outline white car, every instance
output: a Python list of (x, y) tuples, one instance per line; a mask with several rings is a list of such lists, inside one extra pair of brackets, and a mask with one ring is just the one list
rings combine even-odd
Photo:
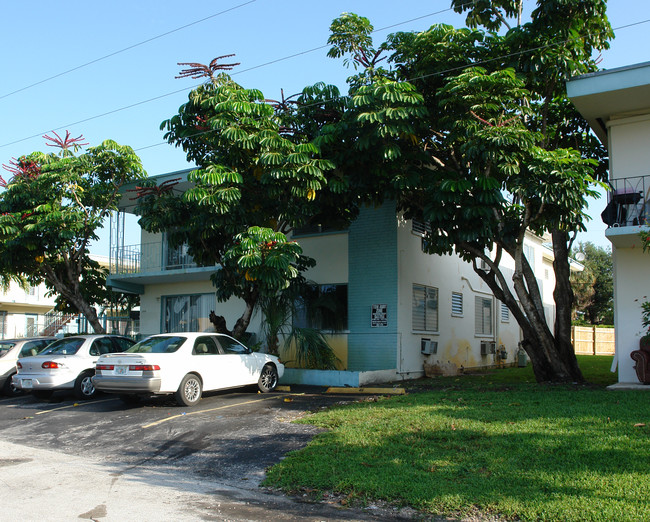
[(13, 377), (13, 382), (16, 387), (24, 391), (30, 391), (38, 398), (49, 398), (56, 390), (73, 390), (75, 395), (79, 399), (90, 399), (95, 395), (96, 391), (91, 379), (94, 373), (95, 364), (102, 354), (121, 352), (131, 347), (136, 342), (123, 336), (95, 334), (91, 335), (80, 335), (63, 338), (54, 342), (38, 355), (19, 359), (16, 367), (18, 372)]
[(2, 393), (8, 396), (14, 396), (22, 392), (14, 386), (12, 378), (16, 371), (16, 364), (19, 358), (36, 355), (42, 351), (51, 343), (57, 339), (54, 337), (37, 337), (33, 338), (28, 338), (6, 339), (0, 340), (0, 389)]
[(116, 393), (126, 402), (137, 400), (141, 395), (158, 394), (174, 394), (179, 405), (192, 406), (199, 402), (203, 391), (211, 391), (256, 384), (262, 392), (273, 391), (284, 372), (284, 366), (277, 357), (268, 354), (253, 352), (241, 343), (226, 334), (198, 333), (174, 333), (154, 335), (136, 344), (124, 353), (103, 355), (97, 362), (93, 382), (97, 389), (105, 392)]

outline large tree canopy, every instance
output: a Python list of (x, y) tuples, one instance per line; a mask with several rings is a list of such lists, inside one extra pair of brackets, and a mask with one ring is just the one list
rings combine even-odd
[(106, 299), (105, 282), (106, 272), (88, 256), (90, 242), (99, 238), (97, 233), (112, 210), (117, 208), (121, 187), (125, 184), (145, 177), (140, 161), (131, 148), (108, 140), (81, 153), (81, 138), (72, 138), (67, 132), (65, 138), (45, 137), (61, 151), (57, 154), (37, 152), (19, 158), (6, 167), (13, 175), (7, 182), (0, 177), (0, 183), (4, 189), (0, 194), (0, 276), (3, 280), (18, 279), (34, 285), (44, 281), (50, 291), (59, 295), (59, 302), (71, 307), (85, 316), (96, 332), (104, 332), (93, 305), (104, 303)]
[(186, 244), (195, 261), (204, 266), (219, 265), (213, 279), (220, 302), (236, 296), (245, 302), (245, 309), (233, 328), (233, 334), (239, 336), (245, 332), (259, 298), (272, 296), (301, 280), (301, 273), (314, 262), (304, 257), (298, 243), (286, 241), (286, 233), (315, 219), (316, 223), (330, 215), (345, 221), (349, 211), (330, 213), (328, 207), (338, 204), (334, 193), (342, 190), (335, 178), (328, 179), (329, 162), (320, 158), (318, 149), (306, 136), (319, 126), (315, 121), (296, 117), (296, 103), (304, 104), (303, 97), (310, 97), (312, 114), (319, 109), (315, 98), (321, 95), (315, 90), (309, 90), (298, 100), (267, 101), (260, 91), (241, 87), (225, 73), (213, 74), (222, 67), (215, 59), (209, 67), (196, 64), (182, 76), (194, 71), (208, 80), (192, 91), (177, 115), (161, 124), (169, 143), (182, 147), (197, 168), (188, 175), (193, 187), (179, 195), (172, 190), (172, 185), (157, 187), (145, 184), (141, 189), (137, 211), (141, 216), (140, 224), (146, 231), (165, 232), (172, 246)]
[[(335, 171), (359, 197), (375, 201), (393, 197), (406, 216), (427, 222), (431, 226), (427, 244), (431, 254), (456, 253), (473, 264), (476, 272), (513, 314), (524, 332), (524, 346), (530, 357), (538, 380), (582, 381), (570, 340), (572, 295), (568, 254), (575, 231), (584, 230), (586, 197), (597, 195), (594, 186), (606, 173), (605, 152), (566, 97), (564, 83), (570, 76), (597, 70), (592, 52), (606, 48), (613, 33), (605, 15), (605, 0), (539, 0), (529, 22), (497, 35), (477, 28), (499, 29), (503, 20), (519, 13), (519, 1), (502, 0), (454, 4), (458, 10), (469, 10), (468, 30), (439, 25), (420, 33), (396, 33), (376, 49), (389, 55), (390, 70), (379, 67), (378, 51), (372, 46), (370, 22), (348, 12), (332, 24), (331, 56), (346, 56), (363, 70), (350, 79), (351, 103), (345, 113), (322, 127), (317, 141), (326, 157), (335, 164)], [(555, 261), (555, 325), (547, 323), (541, 292), (530, 262), (524, 254), (524, 237), (529, 232), (551, 238)], [(506, 274), (500, 262), (505, 253), (515, 259), (514, 275)], [(481, 270), (476, 260), (482, 260), (490, 270)], [(342, 154), (341, 143), (354, 150)]]

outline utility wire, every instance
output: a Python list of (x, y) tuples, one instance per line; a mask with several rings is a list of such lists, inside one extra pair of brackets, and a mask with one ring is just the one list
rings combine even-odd
[[(188, 88), (184, 88), (141, 101), (100, 114), (70, 123), (20, 139), (0, 145), (2, 148), (42, 136), (48, 132), (61, 130), (112, 114), (126, 110), (195, 88), (203, 84), (197, 84)], [(470, 67), (482, 65), (503, 59), (529, 53), (563, 44), (574, 38), (570, 38), (560, 41), (551, 43), (478, 62), (408, 79), (402, 81), (407, 82), (450, 73)], [(328, 45), (323, 45), (261, 64), (243, 70), (232, 72), (232, 76), (267, 66), (328, 47)], [(374, 30), (373, 33), (381, 31), (451, 10), (449, 8)], [(650, 19), (640, 21), (613, 28), (616, 31), (648, 23)], [(158, 143), (134, 149), (136, 152), (166, 144), (167, 142)], [(349, 95), (343, 95), (334, 99), (328, 100), (320, 100), (317, 104), (325, 103), (347, 97)], [(211, 130), (197, 133), (197, 135), (212, 132)], [(305, 109), (311, 105), (304, 105)]]
[(208, 16), (158, 35), (103, 56), (44, 79), (0, 96), (0, 100), (17, 93), (22, 92), (36, 86), (78, 70), (111, 57), (169, 35), (205, 21), (235, 10), (255, 2), (257, 0), (250, 0), (233, 7)]
[[(483, 65), (508, 58), (511, 58), (553, 47), (560, 46), (574, 40), (581, 40), (585, 37), (571, 37), (563, 40), (554, 42), (496, 57), (452, 68), (399, 81), (398, 83), (407, 83), (437, 76), (441, 76), (469, 68)], [(301, 105), (298, 109), (303, 109), (351, 97), (349, 94), (334, 97), (329, 99), (316, 101), (312, 103)], [(650, 19), (644, 20), (613, 28), (613, 31), (616, 31), (644, 24), (650, 22)], [(134, 153), (144, 150), (168, 144), (168, 142), (164, 141), (158, 143), (134, 149)], [(188, 137), (196, 137), (214, 132), (214, 128), (209, 130), (201, 131)]]
[[(103, 113), (57, 127), (10, 142), (2, 144), (0, 146), (2, 148), (20, 143), (35, 138), (40, 137), (48, 132), (58, 131), (72, 127), (76, 125), (129, 109), (189, 90), (196, 88), (202, 84), (197, 84), (193, 86), (184, 88), (141, 101)], [(309, 49), (234, 72), (230, 75), (233, 76), (261, 68), (304, 55), (329, 47), (329, 44), (319, 46)], [(20, 91), (47, 81), (108, 57), (165, 35), (158, 36), (98, 59), (92, 61), (68, 71), (61, 73), (1, 97), (0, 99)], [(452, 10), (452, 7), (430, 13), (394, 24), (373, 30), (373, 34), (379, 32), (416, 21), (429, 17), (438, 15)], [(223, 11), (164, 34), (168, 34), (213, 17), (228, 11)], [(257, 0), (252, 0), (248, 2), (227, 10), (229, 11)]]

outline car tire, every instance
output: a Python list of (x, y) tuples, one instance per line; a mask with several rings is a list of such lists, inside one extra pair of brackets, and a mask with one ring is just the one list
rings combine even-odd
[(30, 393), (36, 398), (42, 400), (47, 400), (51, 399), (53, 395), (53, 391), (51, 390), (34, 390)]
[(175, 394), (175, 398), (178, 404), (182, 406), (194, 406), (200, 401), (202, 392), (202, 384), (200, 378), (195, 374), (190, 373), (185, 376), (181, 382), (180, 386)]
[(88, 400), (94, 398), (97, 392), (97, 391), (92, 381), (92, 377), (94, 376), (94, 371), (88, 370), (81, 373), (77, 378), (74, 385), (74, 394), (77, 399), (82, 400)]
[(263, 368), (260, 375), (258, 382), (258, 386), (259, 390), (263, 393), (267, 393), (273, 391), (278, 383), (278, 373), (276, 367), (270, 364), (266, 364)]
[(24, 391), (14, 385), (12, 379), (14, 374), (8, 376), (2, 388), (2, 393), (6, 396), (11, 397), (15, 397), (21, 395)]

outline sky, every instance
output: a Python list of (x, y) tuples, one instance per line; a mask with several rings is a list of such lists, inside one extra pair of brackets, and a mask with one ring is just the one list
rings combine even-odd
[[(81, 135), (93, 146), (108, 138), (132, 147), (138, 154), (148, 175), (157, 175), (189, 167), (183, 151), (164, 142), (160, 122), (173, 116), (200, 80), (175, 79), (182, 68), (177, 62), (209, 63), (216, 56), (236, 54), (223, 62), (237, 61), (241, 64), (230, 73), (244, 87), (261, 89), (267, 98), (278, 99), (282, 89), (287, 96), (319, 81), (337, 85), (345, 92), (345, 80), (351, 73), (341, 61), (326, 57), (330, 22), (344, 11), (368, 17), (375, 28), (375, 42), (381, 42), (390, 32), (423, 30), (439, 22), (463, 27), (465, 18), (449, 9), (450, 0), (330, 0), (326, 2), (287, 0), (139, 0), (67, 4), (38, 0), (5, 3), (2, 9), (4, 22), (0, 37), (0, 57), (3, 73), (0, 83), (0, 164), (8, 164), (12, 158), (47, 148), (42, 135), (50, 133)], [(650, 25), (650, 2), (646, 0), (609, 0), (608, 16), (617, 36), (602, 55), (601, 67), (605, 70), (650, 60), (650, 49), (646, 43)], [(577, 237), (608, 248), (600, 215), (606, 203), (605, 197), (589, 203), (588, 232)], [(102, 240), (93, 245), (93, 254), (108, 255), (107, 227), (102, 234)], [(525, 0), (525, 10), (534, 8), (535, 0)], [(139, 236), (134, 232), (131, 243), (139, 243)], [(9, 173), (0, 172), (6, 180)]]

